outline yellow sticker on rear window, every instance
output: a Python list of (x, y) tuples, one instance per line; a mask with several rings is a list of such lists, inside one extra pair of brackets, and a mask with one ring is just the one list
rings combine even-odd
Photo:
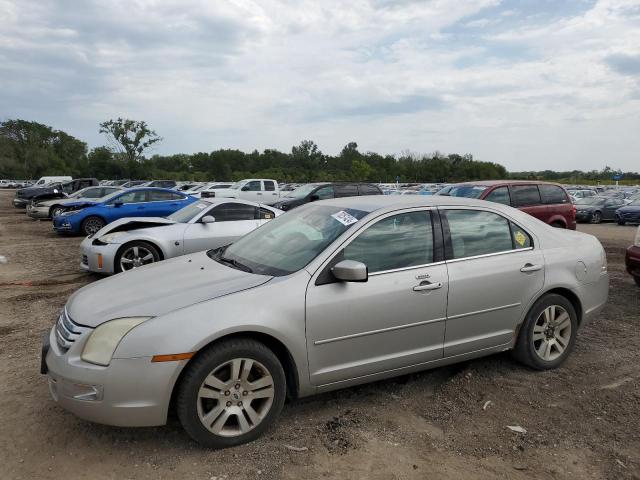
[(514, 236), (515, 240), (520, 246), (524, 246), (526, 241), (526, 237), (525, 236), (521, 231), (517, 231)]

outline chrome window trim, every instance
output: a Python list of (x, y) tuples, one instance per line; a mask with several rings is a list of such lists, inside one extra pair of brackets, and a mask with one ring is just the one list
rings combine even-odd
[(495, 252), (487, 254), (476, 255), (474, 256), (464, 257), (448, 260), (446, 260), (445, 263), (454, 263), (467, 260), (483, 258), (501, 255), (510, 254), (521, 252), (529, 251), (534, 249), (534, 247), (527, 247), (527, 248), (507, 250), (505, 251)]
[(445, 261), (440, 261), (424, 264), (413, 266), (399, 268), (370, 273), (368, 276), (371, 277), (386, 274), (399, 272), (428, 267), (442, 265), (446, 263)]

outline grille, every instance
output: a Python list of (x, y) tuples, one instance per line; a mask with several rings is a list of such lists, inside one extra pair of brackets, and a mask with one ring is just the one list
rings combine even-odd
[(79, 325), (71, 320), (67, 313), (65, 308), (60, 314), (57, 321), (55, 330), (57, 343), (63, 352), (66, 352), (80, 336), (88, 330), (88, 328)]
[(88, 256), (83, 254), (82, 257), (82, 264), (84, 265), (88, 265)]

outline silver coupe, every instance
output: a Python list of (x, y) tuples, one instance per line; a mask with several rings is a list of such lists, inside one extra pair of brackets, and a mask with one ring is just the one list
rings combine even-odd
[(89, 284), (72, 295), (44, 342), (42, 372), (47, 373), (51, 395), (62, 407), (84, 419), (117, 426), (162, 426), (173, 410), (190, 436), (205, 446), (220, 448), (257, 439), (278, 417), (286, 397), (297, 398), (510, 350), (524, 365), (541, 370), (559, 367), (573, 350), (578, 330), (594, 319), (606, 304), (609, 280), (605, 253), (599, 241), (591, 235), (552, 227), (514, 208), (480, 200), (440, 196), (366, 196), (317, 201), (285, 213), (226, 247), (179, 257)]
[(85, 238), (81, 244), (81, 268), (89, 271), (106, 274), (118, 273), (177, 256), (227, 245), (283, 213), (282, 211), (272, 207), (248, 201), (235, 199), (212, 199), (199, 201), (191, 204), (165, 218), (161, 217), (133, 217), (123, 218), (110, 223), (94, 234)]

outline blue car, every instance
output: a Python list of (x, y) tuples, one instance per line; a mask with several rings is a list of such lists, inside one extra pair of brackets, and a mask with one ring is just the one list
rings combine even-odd
[(90, 236), (112, 221), (126, 217), (164, 217), (198, 200), (196, 198), (177, 191), (159, 188), (150, 188), (134, 188), (123, 191), (119, 191), (105, 197), (99, 202), (82, 202), (65, 204), (66, 211), (60, 215), (53, 218), (53, 229), (59, 233), (80, 233)]
[(624, 225), (626, 223), (633, 223), (640, 224), (640, 199), (633, 201), (627, 205), (616, 210), (615, 214), (617, 223), (620, 225)]

